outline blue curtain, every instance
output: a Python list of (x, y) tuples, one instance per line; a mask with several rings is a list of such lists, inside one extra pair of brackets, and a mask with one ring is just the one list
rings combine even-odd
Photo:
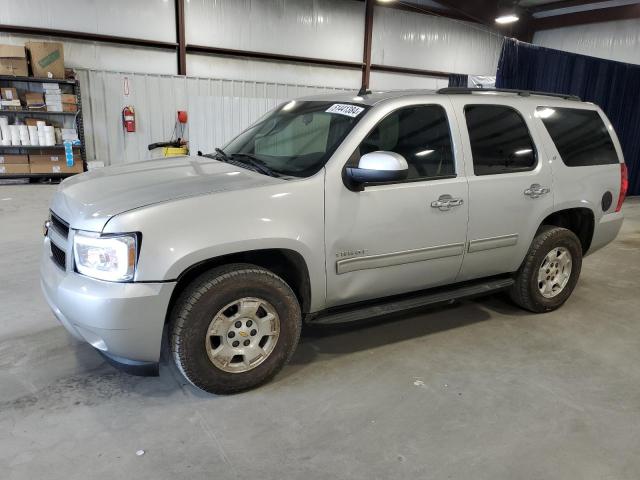
[(610, 119), (619, 137), (629, 172), (629, 195), (640, 195), (640, 65), (635, 65), (565, 52), (524, 43), (511, 39), (505, 39), (498, 67), (496, 87), (570, 94), (577, 95), (584, 100), (592, 102), (600, 106)]

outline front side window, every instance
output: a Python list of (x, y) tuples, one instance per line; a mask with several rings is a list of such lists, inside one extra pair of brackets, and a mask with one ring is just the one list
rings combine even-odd
[(444, 108), (438, 105), (422, 105), (402, 108), (391, 113), (381, 120), (375, 128), (370, 132), (349, 161), (349, 166), (357, 166), (360, 157), (365, 154), (376, 151), (390, 151), (400, 154), (406, 159), (409, 168), (407, 181), (443, 178), (455, 176), (454, 158), (448, 120)]
[(276, 174), (289, 176), (306, 177), (314, 174), (322, 168), (342, 141), (367, 110), (368, 106), (315, 101), (292, 101), (279, 107), (236, 137), (223, 148), (225, 154), (234, 160), (241, 162), (249, 158), (262, 164)]
[(466, 105), (465, 110), (465, 115), (470, 141), (475, 175), (501, 174), (532, 170), (536, 164), (536, 150), (524, 119), (517, 111), (509, 107), (497, 105)]
[(537, 107), (536, 116), (541, 119), (553, 141), (563, 162), (569, 167), (611, 164), (620, 163), (610, 135), (600, 115), (595, 110), (549, 107)]

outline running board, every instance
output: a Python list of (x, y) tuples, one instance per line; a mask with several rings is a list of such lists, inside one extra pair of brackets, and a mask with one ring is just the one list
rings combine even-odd
[(436, 304), (450, 302), (454, 300), (483, 295), (508, 288), (514, 284), (514, 280), (510, 278), (500, 278), (465, 284), (456, 287), (440, 288), (421, 294), (401, 298), (395, 297), (391, 300), (374, 304), (369, 303), (354, 307), (340, 307), (322, 312), (317, 316), (307, 320), (308, 324), (321, 325), (329, 325), (353, 322)]

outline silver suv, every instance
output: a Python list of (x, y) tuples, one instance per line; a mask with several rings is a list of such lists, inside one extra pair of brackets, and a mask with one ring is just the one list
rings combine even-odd
[(448, 89), (437, 91), (397, 91), (310, 97), (284, 103), (212, 154), (147, 161), (95, 170), (64, 181), (52, 200), (41, 265), (42, 289), (56, 316), (73, 336), (92, 345), (112, 362), (138, 375), (157, 373), (164, 329), (175, 364), (192, 384), (208, 392), (231, 393), (254, 387), (272, 378), (288, 361), (297, 346), (302, 323), (323, 324), (346, 322), (505, 289), (516, 304), (536, 313), (560, 308), (578, 282), (583, 257), (615, 239), (623, 220), (621, 207), (626, 191), (626, 172), (620, 145), (609, 120), (598, 107), (578, 99), (520, 91)]

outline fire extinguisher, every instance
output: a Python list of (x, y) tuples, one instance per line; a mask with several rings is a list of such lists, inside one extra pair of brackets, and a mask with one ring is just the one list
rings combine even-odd
[(122, 111), (122, 115), (123, 127), (126, 132), (135, 132), (136, 130), (135, 112), (133, 107), (128, 105), (124, 107)]

